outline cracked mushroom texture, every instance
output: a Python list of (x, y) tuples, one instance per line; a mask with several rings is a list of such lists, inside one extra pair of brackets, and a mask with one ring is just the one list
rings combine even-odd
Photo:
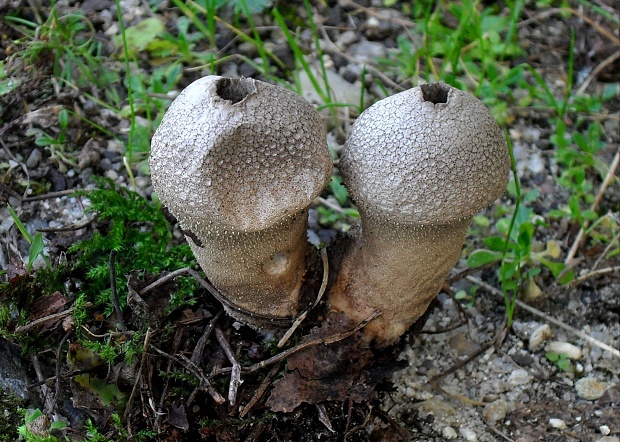
[(226, 299), (226, 309), (235, 318), (257, 327), (293, 317), (299, 309), (299, 294), (306, 270), (306, 254), (309, 250), (306, 233), (308, 207), (328, 182), (332, 169), (332, 160), (327, 148), (324, 124), (313, 106), (299, 96), (283, 88), (248, 78), (233, 79), (214, 76), (208, 76), (193, 82), (174, 100), (153, 137), (150, 164), (153, 185), (162, 202), (179, 221), (194, 254), (207, 277)]
[(340, 273), (330, 293), (329, 301), (332, 308), (346, 312), (353, 320), (361, 321), (377, 308), (383, 313), (365, 327), (366, 336), (380, 345), (392, 344), (424, 313), (432, 300), (438, 293), (447, 275), (458, 259), (472, 216), (504, 193), (508, 180), (510, 158), (504, 135), (484, 104), (472, 95), (442, 83), (433, 83), (414, 88), (379, 101), (364, 112), (355, 123), (341, 155), (340, 169), (344, 182), (360, 211), (361, 228), (355, 229), (344, 255)]

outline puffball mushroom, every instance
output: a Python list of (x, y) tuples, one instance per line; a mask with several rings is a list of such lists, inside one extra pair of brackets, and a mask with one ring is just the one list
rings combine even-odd
[(297, 314), (300, 291), (306, 270), (308, 206), (327, 184), (332, 170), (332, 160), (327, 148), (324, 124), (314, 107), (301, 97), (283, 88), (249, 78), (232, 79), (208, 75), (192, 83), (174, 100), (153, 137), (150, 164), (153, 186), (162, 202), (179, 221), (194, 254), (209, 280), (227, 300), (225, 307), (232, 317), (255, 326), (285, 321)]
[(484, 104), (472, 95), (442, 83), (423, 85), (381, 100), (366, 110), (355, 122), (341, 155), (340, 170), (344, 182), (360, 211), (361, 229), (352, 235), (351, 242), (344, 255), (340, 272), (329, 296), (330, 308), (345, 312), (353, 320), (361, 321), (377, 308), (383, 313), (364, 328), (366, 336), (381, 346), (393, 343), (423, 314), (432, 300), (438, 293), (447, 275), (458, 259), (472, 216), (500, 196), (506, 188), (510, 166), (509, 152), (502, 132)]

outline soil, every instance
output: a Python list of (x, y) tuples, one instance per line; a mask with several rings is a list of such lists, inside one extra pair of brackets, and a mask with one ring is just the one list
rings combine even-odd
[[(71, 340), (72, 324), (63, 321), (79, 289), (68, 275), (63, 290), (26, 295), (45, 299), (37, 305), (16, 302), (9, 292), (22, 293), (33, 275), (47, 265), (40, 257), (26, 273), (29, 248), (7, 208), (11, 205), (32, 235), (42, 232), (47, 258), (56, 266), (66, 263), (68, 247), (110, 227), (84, 210), (91, 204), (87, 196), (76, 196), (71, 191), (99, 187), (102, 176), (149, 199), (153, 191), (143, 158), (138, 154), (130, 176), (122, 158), (129, 130), (129, 119), (107, 108), (93, 85), (60, 86), (52, 53), (43, 51), (29, 61), (14, 55), (25, 48), (8, 15), (32, 21), (49, 14), (49, 5), (17, 0), (0, 0), (0, 60), (8, 77), (20, 82), (13, 91), (0, 95), (0, 265), (5, 291), (0, 298), (38, 318), (58, 314), (62, 316), (20, 336), (15, 329), (2, 332), (0, 351), (12, 364), (0, 363), (0, 401), (5, 408), (2, 434), (15, 435), (18, 407), (44, 410), (44, 415), (27, 425), (31, 433), (47, 434), (49, 422), (62, 418), (69, 426), (51, 433), (75, 440), (86, 439), (88, 418), (104, 436), (116, 440), (141, 436), (148, 440), (271, 441), (592, 441), (620, 441), (620, 256), (602, 259), (604, 246), (584, 241), (574, 259), (575, 283), (559, 286), (549, 272), (541, 271), (515, 311), (510, 329), (506, 329), (506, 312), (495, 267), (471, 272), (462, 258), (426, 315), (396, 346), (380, 351), (365, 347), (355, 323), (327, 313), (323, 302), (302, 325), (287, 348), (304, 348), (284, 356), (265, 336), (228, 318), (221, 305), (201, 287), (197, 303), (166, 311), (172, 281), (144, 294), (144, 288), (164, 275), (126, 275), (130, 294), (143, 294), (125, 317), (130, 332), (151, 325), (146, 337), (147, 357), (105, 364), (92, 362), (95, 356)], [(340, 98), (360, 101), (362, 66), (367, 65), (365, 99), (371, 102), (386, 94), (373, 80), (380, 78), (390, 95), (414, 85), (375, 61), (395, 52), (399, 35), (411, 34), (414, 25), (399, 2), (387, 9), (379, 1), (344, 1), (319, 2), (314, 7), (325, 59)], [(527, 1), (518, 28), (519, 45), (526, 52), (509, 64), (528, 63), (540, 74), (556, 97), (561, 99), (567, 76), (571, 32), (575, 32), (574, 61), (575, 90), (588, 81), (586, 92), (594, 97), (619, 80), (618, 27), (575, 2), (577, 13), (564, 18), (556, 9), (538, 10)], [(553, 156), (551, 110), (510, 104), (504, 120), (513, 146), (523, 193), (539, 192), (531, 206), (538, 215), (567, 204), (568, 192), (558, 184), (558, 166)], [(57, 2), (60, 15), (80, 11), (92, 22), (92, 31), (110, 65), (122, 66), (112, 40), (119, 28), (113, 1)], [(216, 65), (216, 75), (262, 77), (250, 61), (261, 55), (219, 22), (216, 29), (217, 57), (226, 61)], [(605, 147), (597, 153), (597, 160), (608, 168), (620, 146), (618, 95), (590, 116), (603, 124)], [(284, 66), (273, 66), (277, 76), (284, 77), (295, 64), (291, 49), (269, 15), (256, 14), (254, 23)], [(128, 28), (154, 15), (173, 31), (179, 13), (165, 0), (154, 14), (143, 1), (122, 1), (123, 20)], [(114, 406), (104, 405), (87, 385), (101, 378), (132, 395), (120, 426), (111, 418)], [(557, 240), (564, 258), (575, 241), (579, 225), (565, 220), (538, 227), (535, 240), (540, 247)], [(57, 122), (62, 107), (85, 119), (71, 119), (62, 153), (34, 144), (36, 134), (61, 135)], [(129, 335), (111, 333), (116, 316), (111, 312), (90, 312), (85, 324), (89, 334), (120, 342)], [(277, 5), (301, 21), (300, 41), (312, 63), (319, 55), (303, 20), (308, 16), (302, 3), (289, 2)], [(327, 242), (351, 223), (346, 217), (330, 225), (318, 224), (320, 202), (310, 213), (311, 236)], [(599, 213), (609, 212), (617, 221), (620, 211), (620, 184), (616, 178), (610, 182), (597, 206)], [(327, 137), (331, 148), (338, 153), (355, 116), (344, 111)], [(207, 67), (186, 65), (170, 97), (195, 79), (212, 73)], [(245, 366), (232, 406), (229, 395), (231, 366), (235, 357)], [(489, 228), (476, 226), (468, 238), (463, 256), (480, 246)], [(158, 67), (140, 55), (138, 69), (149, 75)], [(319, 105), (319, 98), (301, 74), (305, 97)], [(592, 3), (617, 15), (617, 3), (603, 0)], [(475, 294), (457, 302), (455, 293), (479, 287)], [(284, 357), (262, 367), (260, 361), (280, 353)], [(197, 41), (193, 51), (206, 51), (209, 42)], [(174, 242), (185, 241), (175, 223)], [(72, 371), (73, 375), (54, 381), (54, 375)], [(578, 116), (567, 115), (564, 122), (570, 127)], [(553, 361), (548, 352), (569, 356)], [(233, 12), (223, 12), (223, 18), (233, 22)], [(94, 130), (86, 118), (109, 133)], [(594, 186), (601, 187), (601, 177), (593, 177)], [(340, 206), (326, 193), (327, 204)], [(122, 97), (127, 91), (119, 84), (117, 91)], [(486, 212), (489, 218), (502, 201)]]

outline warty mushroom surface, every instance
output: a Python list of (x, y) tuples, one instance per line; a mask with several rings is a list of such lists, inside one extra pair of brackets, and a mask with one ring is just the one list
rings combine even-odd
[(179, 221), (198, 262), (211, 282), (228, 301), (225, 307), (232, 316), (253, 326), (290, 319), (299, 309), (299, 294), (306, 270), (306, 255), (309, 251), (306, 233), (308, 207), (328, 182), (332, 169), (332, 160), (326, 145), (324, 123), (312, 105), (298, 95), (283, 88), (248, 78), (232, 79), (209, 75), (192, 83), (174, 100), (153, 137), (150, 164), (153, 185), (162, 202)]
[(355, 123), (341, 155), (340, 170), (344, 182), (360, 211), (361, 228), (354, 229), (348, 247), (345, 251), (339, 275), (329, 295), (331, 309), (343, 311), (352, 319), (361, 321), (377, 308), (383, 314), (365, 327), (366, 336), (381, 346), (393, 343), (424, 313), (432, 299), (437, 295), (447, 275), (458, 259), (471, 217), (504, 193), (507, 184), (510, 160), (504, 135), (484, 104), (472, 95), (442, 83), (423, 85), (381, 100), (366, 110)]

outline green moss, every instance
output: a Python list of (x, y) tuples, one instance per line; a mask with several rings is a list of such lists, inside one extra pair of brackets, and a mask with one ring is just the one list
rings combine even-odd
[(23, 416), (19, 410), (26, 406), (25, 401), (7, 392), (0, 390), (0, 442), (7, 442), (17, 440), (18, 436), (18, 428), (22, 421)]

